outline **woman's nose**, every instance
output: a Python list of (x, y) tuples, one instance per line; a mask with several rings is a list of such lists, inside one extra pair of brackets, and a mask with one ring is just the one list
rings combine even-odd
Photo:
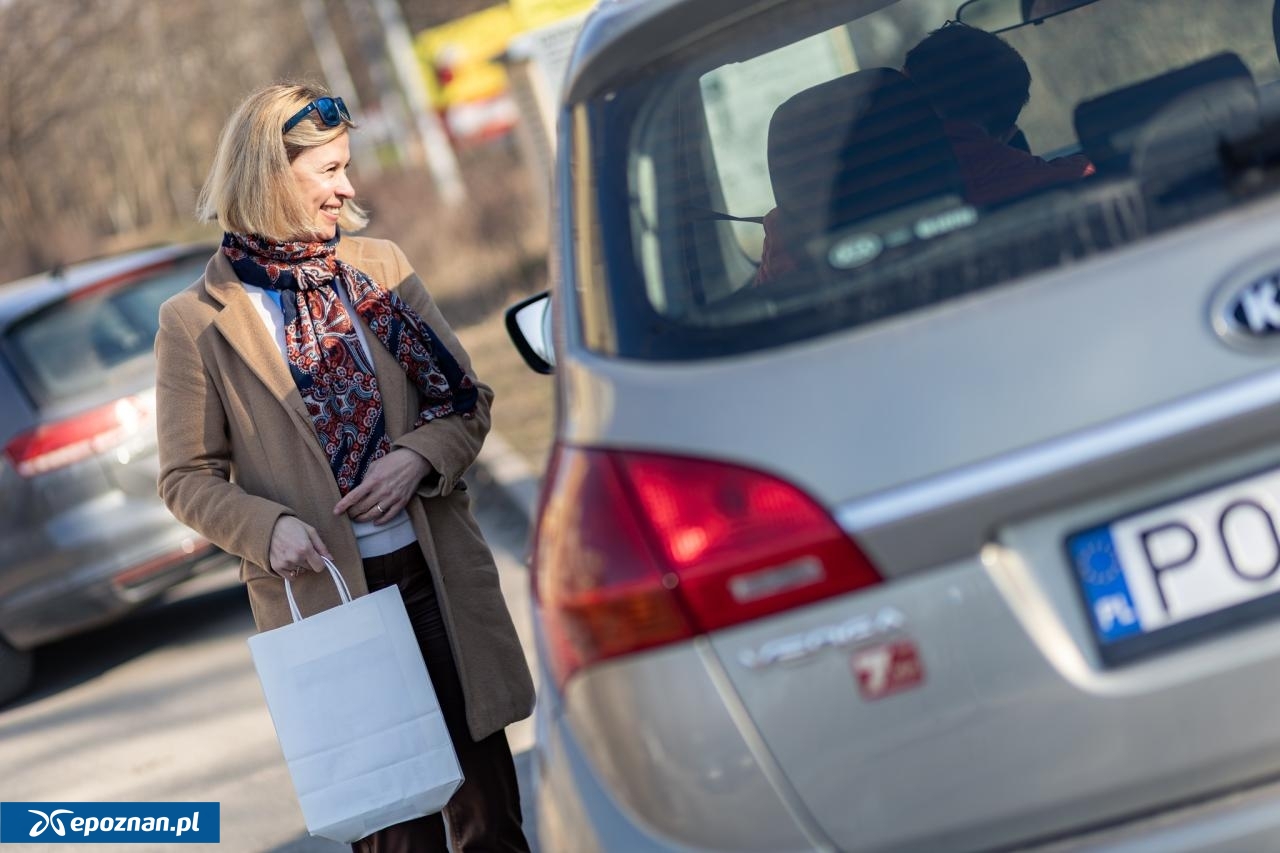
[(345, 198), (352, 198), (355, 194), (354, 189), (348, 177), (344, 174), (339, 184), (336, 189), (336, 194)]

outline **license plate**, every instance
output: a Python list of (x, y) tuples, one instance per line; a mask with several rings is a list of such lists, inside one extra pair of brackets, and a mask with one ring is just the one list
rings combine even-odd
[(1070, 535), (1065, 544), (1083, 593), (1104, 659), (1112, 662), (1129, 658), (1164, 642), (1190, 637), (1280, 611), (1280, 469), (1240, 480)]

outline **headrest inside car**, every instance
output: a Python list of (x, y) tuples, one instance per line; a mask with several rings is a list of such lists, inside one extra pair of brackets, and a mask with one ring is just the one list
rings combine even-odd
[(918, 87), (900, 72), (886, 67), (859, 71), (799, 92), (779, 106), (771, 120), (768, 139), (768, 163), (776, 201), (792, 232), (812, 234), (833, 231), (853, 222), (943, 194), (963, 192), (960, 171), (940, 119)]
[(1125, 171), (1129, 168), (1135, 143), (1144, 127), (1168, 107), (1199, 90), (1212, 99), (1221, 87), (1235, 83), (1253, 88), (1252, 76), (1243, 61), (1235, 53), (1222, 53), (1078, 104), (1074, 114), (1076, 134), (1084, 151), (1099, 170), (1105, 172)]

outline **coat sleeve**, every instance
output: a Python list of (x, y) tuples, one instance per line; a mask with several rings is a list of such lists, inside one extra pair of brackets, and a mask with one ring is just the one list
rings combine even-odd
[(392, 446), (410, 449), (427, 459), (435, 471), (426, 477), (417, 494), (425, 498), (448, 495), (477, 457), (491, 424), (492, 389), (476, 379), (469, 357), (400, 248), (391, 243), (398, 285), (392, 285), (400, 297), (422, 317), (476, 385), (479, 394), (472, 417), (450, 416), (433, 420), (397, 438)]
[(166, 302), (160, 310), (160, 326), (156, 341), (157, 374), (156, 409), (160, 471), (158, 480), (159, 494), (173, 516), (223, 550), (269, 570), (270, 539), (278, 518), (294, 513), (279, 503), (249, 494), (231, 481), (232, 453), (226, 414), (212, 378), (201, 358), (195, 339), (175, 306)]

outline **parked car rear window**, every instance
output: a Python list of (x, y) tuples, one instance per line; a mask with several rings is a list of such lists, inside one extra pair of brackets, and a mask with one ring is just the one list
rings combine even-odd
[[(597, 208), (579, 211), (578, 234), (597, 233), (608, 299), (582, 312), (588, 341), (597, 348), (639, 358), (697, 358), (768, 347), (915, 311), (1126, 245), (1248, 202), (1273, 188), (1230, 153), (1264, 145), (1280, 78), (1271, 0), (1099, 0), (1034, 23), (1021, 21), (998, 37), (1021, 56), (1031, 77), (1030, 97), (1006, 140), (970, 116), (995, 116), (1001, 81), (962, 63), (933, 75), (901, 73), (909, 50), (957, 16), (958, 0), (901, 0), (855, 18), (867, 2), (782, 4), (686, 48), (578, 109), (575, 148), (593, 164)], [(1072, 6), (1072, 0), (1036, 0), (1045, 8)], [(992, 3), (991, 8), (1034, 8), (1036, 3)]]
[(139, 376), (153, 372), (153, 349), (161, 303), (196, 280), (202, 274), (208, 258), (202, 254), (151, 270), (137, 278), (82, 293), (50, 305), (8, 327), (5, 333), (5, 349), (14, 363), (17, 374), (33, 399), (41, 405), (53, 404), (111, 386), (124, 386), (137, 383)]

